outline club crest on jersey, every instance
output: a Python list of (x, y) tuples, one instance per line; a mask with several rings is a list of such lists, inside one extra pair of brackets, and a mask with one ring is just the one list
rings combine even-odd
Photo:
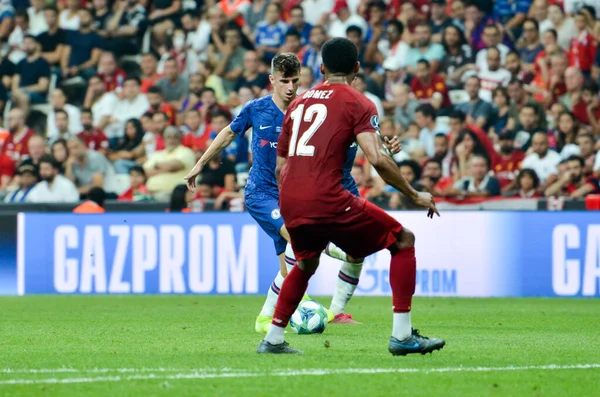
[(278, 209), (274, 209), (271, 213), (272, 220), (273, 219), (279, 219), (281, 217), (280, 210)]
[(377, 130), (379, 130), (379, 117), (377, 115), (373, 115), (370, 120), (372, 126)]

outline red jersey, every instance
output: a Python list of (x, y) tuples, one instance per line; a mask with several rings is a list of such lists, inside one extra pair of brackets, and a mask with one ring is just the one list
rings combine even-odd
[(182, 138), (182, 144), (187, 147), (191, 149), (195, 152), (205, 151), (207, 148), (207, 142), (209, 138), (211, 129), (209, 126), (200, 133), (193, 132), (191, 131), (185, 134)]
[(597, 50), (597, 44), (593, 36), (586, 31), (571, 39), (568, 55), (569, 62), (569, 66), (580, 68), (583, 72), (589, 72), (594, 64)]
[(503, 188), (515, 180), (519, 171), (521, 167), (522, 162), (526, 154), (518, 150), (516, 150), (507, 158), (501, 155), (496, 156), (496, 163), (493, 169), (495, 176), (498, 180), (500, 184), (501, 188)]
[[(584, 185), (589, 185), (593, 187), (594, 189), (590, 194), (596, 194), (600, 193), (600, 183), (594, 176), (586, 178), (586, 181)], [(577, 190), (582, 186), (577, 186), (571, 182), (570, 182), (563, 187), (563, 192), (570, 196), (572, 194)]]
[(343, 169), (348, 149), (356, 140), (356, 135), (363, 133), (376, 133), (379, 122), (376, 108), (370, 100), (349, 85), (325, 83), (307, 91), (292, 102), (285, 116), (281, 133), (278, 140), (277, 155), (288, 160), (281, 173), (280, 200), (281, 213), (288, 227), (296, 227), (300, 225), (333, 221), (352, 207), (365, 204), (342, 187)]
[(109, 143), (108, 139), (105, 135), (101, 130), (94, 130), (90, 133), (83, 131), (77, 135), (84, 141), (85, 146), (90, 150), (107, 149), (109, 148)]
[[(159, 108), (158, 111), (164, 113), (168, 116), (170, 125), (175, 125), (176, 119), (175, 121), (176, 113), (172, 106), (171, 106), (167, 103), (162, 103)], [(153, 113), (157, 111), (153, 107), (149, 107), (148, 111)]]
[[(580, 99), (578, 103), (573, 106), (572, 112), (575, 119), (581, 123), (586, 125), (590, 125), (590, 122), (587, 110), (587, 105), (584, 101)], [(596, 119), (600, 119), (600, 106), (594, 110), (594, 114)]]
[(126, 77), (126, 72), (121, 69), (117, 69), (113, 75), (109, 75), (99, 74), (99, 77), (104, 81), (105, 87), (106, 92), (110, 92), (114, 91), (118, 88), (122, 88), (124, 84), (124, 81)]
[(141, 185), (137, 190), (131, 187), (123, 193), (118, 197), (118, 201), (124, 201), (128, 202), (139, 201), (144, 201), (149, 199), (152, 197), (150, 192), (148, 190), (145, 185)]
[(35, 132), (31, 129), (27, 129), (24, 135), (23, 135), (17, 140), (15, 140), (14, 134), (9, 134), (4, 143), (0, 152), (0, 156), (5, 155), (12, 159), (13, 161), (18, 162), (23, 159), (23, 157), (29, 154), (28, 147), (28, 142), (31, 137), (35, 135)]
[[(15, 175), (16, 167), (15, 161), (11, 158), (6, 155), (2, 154), (0, 154), (0, 177), (5, 176), (12, 177)], [(0, 186), (2, 183), (0, 179), (0, 181)]]
[(412, 79), (411, 84), (411, 90), (419, 101), (421, 103), (431, 103), (433, 95), (436, 93), (442, 94), (442, 107), (449, 107), (451, 104), (448, 94), (448, 89), (443, 78), (436, 74), (432, 74), (430, 84), (425, 84), (417, 78)]

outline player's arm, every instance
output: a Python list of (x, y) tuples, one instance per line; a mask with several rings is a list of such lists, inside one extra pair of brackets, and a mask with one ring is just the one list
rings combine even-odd
[(213, 158), (219, 154), (228, 146), (233, 142), (237, 135), (231, 128), (229, 125), (220, 132), (208, 148), (185, 178), (187, 186), (190, 190), (194, 191), (196, 186), (196, 179), (205, 165)]
[(418, 205), (429, 209), (428, 216), (432, 217), (434, 213), (439, 216), (433, 197), (430, 193), (421, 193), (416, 191), (410, 184), (400, 173), (398, 168), (395, 163), (389, 156), (387, 152), (384, 148), (378, 135), (372, 132), (363, 132), (356, 135), (356, 140), (370, 163), (385, 182), (404, 194)]

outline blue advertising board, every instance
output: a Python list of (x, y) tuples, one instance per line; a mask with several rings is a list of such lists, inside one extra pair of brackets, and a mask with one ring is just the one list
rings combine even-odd
[[(50, 214), (18, 214), (16, 290), (11, 292), (6, 285), (0, 284), (0, 293), (42, 294), (265, 294), (279, 268), (272, 242), (247, 213), (159, 214), (118, 213), (97, 215)], [(393, 216), (417, 235), (417, 296), (600, 296), (600, 215), (593, 212), (443, 212), (442, 217), (430, 220), (422, 212), (391, 212)], [(389, 253), (382, 251), (366, 259), (357, 295), (389, 295)], [(310, 284), (309, 293), (328, 296), (333, 292), (340, 262), (324, 256), (322, 265)], [(10, 276), (5, 263), (1, 274)]]

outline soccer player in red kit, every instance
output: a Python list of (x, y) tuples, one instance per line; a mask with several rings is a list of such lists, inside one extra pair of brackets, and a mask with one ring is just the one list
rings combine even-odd
[(291, 239), (291, 243), (298, 262), (284, 280), (269, 331), (257, 349), (257, 353), (284, 354), (303, 353), (284, 342), (284, 330), (307, 289), (308, 281), (317, 269), (321, 253), (330, 240), (354, 257), (364, 257), (386, 248), (391, 251), (390, 280), (393, 298), (393, 329), (388, 348), (393, 355), (431, 352), (442, 348), (446, 343), (441, 339), (424, 337), (412, 329), (410, 312), (412, 297), (415, 291), (416, 265), (413, 234), (385, 212), (367, 201), (353, 195), (342, 187), (343, 166), (349, 146), (357, 141), (371, 164), (386, 182), (409, 197), (418, 205), (429, 209), (428, 217), (438, 214), (432, 194), (416, 192), (401, 175), (394, 161), (387, 155), (377, 132), (379, 123), (375, 107), (368, 99), (349, 85), (359, 66), (355, 44), (344, 38), (334, 38), (323, 45), (321, 71), (327, 78), (326, 82), (307, 91), (292, 102), (285, 117), (277, 148), (277, 175), (281, 174), (280, 183), (280, 209)]

